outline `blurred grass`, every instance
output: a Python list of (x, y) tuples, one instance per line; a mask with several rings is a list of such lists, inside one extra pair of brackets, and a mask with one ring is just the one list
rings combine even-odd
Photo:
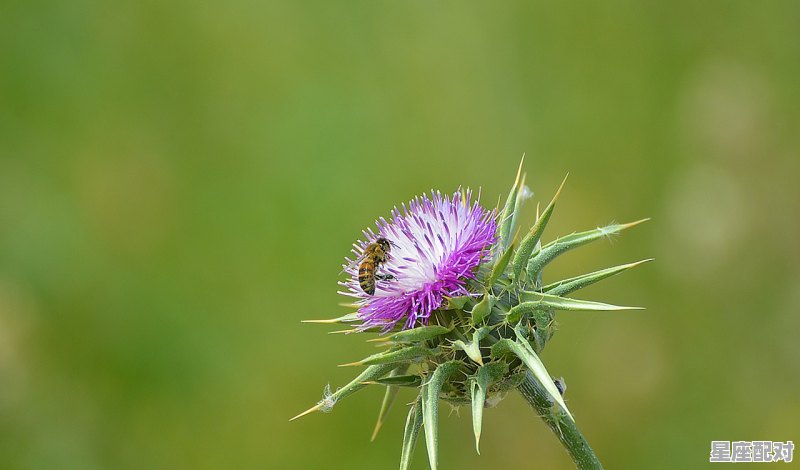
[[(381, 468), (397, 465), (404, 413), (397, 408), (376, 443), (368, 444), (381, 393), (371, 389), (338, 405), (334, 413), (288, 424), (288, 417), (318, 401), (325, 383), (342, 385), (352, 372), (333, 367), (371, 352), (357, 337), (326, 336), (324, 328), (299, 324), (300, 319), (339, 315), (336, 274), (351, 241), (377, 216), (430, 187), (452, 192), (458, 185), (481, 186), (487, 206), (507, 190), (522, 152), (536, 197), (546, 202), (567, 170), (571, 178), (545, 238), (606, 223), (652, 216), (654, 220), (613, 242), (571, 254), (549, 269), (552, 278), (651, 256), (658, 261), (587, 291), (584, 298), (649, 307), (644, 313), (562, 314), (561, 330), (544, 355), (550, 371), (566, 377), (571, 409), (608, 468), (676, 468), (707, 462), (709, 440), (793, 440), (798, 430), (800, 276), (799, 100), (797, 2), (577, 2), (567, 5), (521, 2), (487, 6), (454, 2), (126, 2), (9, 0), (0, 5), (0, 466), (7, 468)], [(468, 415), (442, 419), (441, 461), (448, 467), (529, 468), (533, 460), (547, 468), (570, 468), (566, 455), (519, 398), (511, 397), (486, 415), (481, 457), (472, 454)], [(425, 451), (419, 447), (416, 462), (424, 469)]]

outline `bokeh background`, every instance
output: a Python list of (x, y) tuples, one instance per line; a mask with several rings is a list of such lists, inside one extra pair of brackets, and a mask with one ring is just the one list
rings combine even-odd
[[(335, 367), (373, 352), (359, 337), (325, 334), (330, 328), (298, 322), (342, 315), (336, 282), (341, 260), (360, 231), (395, 205), (431, 188), (481, 187), (488, 207), (509, 189), (521, 154), (536, 200), (547, 201), (567, 171), (571, 175), (546, 237), (649, 216), (654, 219), (614, 240), (567, 254), (550, 268), (549, 279), (649, 257), (653, 262), (584, 291), (581, 298), (648, 307), (640, 312), (559, 315), (560, 330), (543, 355), (550, 371), (566, 378), (568, 403), (607, 468), (688, 468), (706, 464), (710, 440), (800, 440), (800, 189), (800, 4), (792, 1), (552, 2), (338, 2), (6, 0), (0, 4), (0, 467), (15, 469), (196, 468), (353, 469), (394, 468), (398, 462), (406, 404), (413, 395), (403, 395), (376, 443), (368, 442), (383, 391), (371, 388), (339, 403), (333, 413), (313, 415), (290, 424), (287, 419), (319, 400), (325, 383), (340, 387), (354, 372)], [(485, 415), (481, 457), (474, 454), (468, 409), (441, 419), (442, 468), (570, 468), (571, 463), (552, 435), (516, 395)], [(415, 468), (427, 468), (423, 442), (416, 453)]]

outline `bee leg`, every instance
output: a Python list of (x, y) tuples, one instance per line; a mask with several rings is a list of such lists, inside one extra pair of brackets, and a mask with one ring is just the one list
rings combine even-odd
[(376, 274), (375, 277), (376, 280), (394, 280), (395, 278), (393, 275), (389, 274)]

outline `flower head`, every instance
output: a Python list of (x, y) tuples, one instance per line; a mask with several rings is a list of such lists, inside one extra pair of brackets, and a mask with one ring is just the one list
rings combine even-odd
[[(370, 229), (363, 232), (365, 239), (354, 243), (355, 260), (348, 259), (344, 269), (350, 279), (339, 283), (348, 290), (342, 294), (356, 297), (363, 328), (378, 327), (388, 330), (403, 320), (405, 329), (419, 324), (426, 324), (431, 313), (441, 305), (445, 296), (467, 295), (466, 280), (474, 277), (474, 272), (495, 241), (496, 224), (494, 212), (488, 211), (472, 200), (472, 192), (458, 190), (452, 197), (435, 192), (415, 198), (399, 210), (396, 206), (392, 211), (392, 220), (388, 222), (382, 217), (376, 222), (377, 232)], [(373, 295), (365, 292), (359, 280), (359, 265), (369, 248), (381, 238), (388, 240), (391, 247), (384, 262), (376, 262), (374, 266), (375, 290)]]

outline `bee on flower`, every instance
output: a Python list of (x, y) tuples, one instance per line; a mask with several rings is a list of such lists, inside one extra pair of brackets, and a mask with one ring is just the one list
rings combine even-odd
[[(465, 287), (466, 281), (475, 277), (475, 270), (489, 251), (495, 239), (496, 224), (495, 213), (482, 208), (477, 201), (472, 201), (472, 191), (456, 192), (452, 197), (436, 192), (416, 198), (409, 203), (393, 209), (391, 222), (381, 218), (377, 221), (375, 230), (369, 229), (363, 232), (365, 239), (357, 241), (353, 250), (355, 261), (347, 260), (344, 271), (349, 279), (339, 283), (348, 290), (339, 293), (355, 298), (363, 328), (379, 327), (388, 331), (401, 321), (405, 329), (427, 324), (432, 311), (439, 307), (445, 297), (469, 295)], [(393, 281), (375, 284), (376, 279)], [(384, 274), (374, 274), (379, 266)], [(389, 240), (393, 246), (389, 257)], [(357, 271), (358, 259), (363, 259)]]

